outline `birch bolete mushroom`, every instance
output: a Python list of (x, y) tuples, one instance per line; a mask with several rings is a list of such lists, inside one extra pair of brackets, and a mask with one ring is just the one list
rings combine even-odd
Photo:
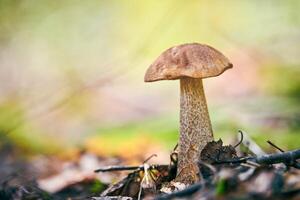
[(150, 66), (146, 72), (144, 80), (147, 82), (152, 82), (162, 80), (171, 80), (180, 79), (180, 132), (179, 143), (177, 175), (176, 180), (177, 181), (187, 184), (191, 184), (199, 181), (199, 169), (197, 164), (202, 150), (207, 143), (213, 140), (213, 133), (204, 92), (203, 87), (202, 79), (205, 78), (218, 76), (228, 69), (233, 67), (228, 59), (219, 51), (207, 45), (195, 43), (185, 44), (170, 48), (163, 52)]

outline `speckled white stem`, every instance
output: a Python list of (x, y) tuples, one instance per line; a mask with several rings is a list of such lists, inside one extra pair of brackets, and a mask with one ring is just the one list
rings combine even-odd
[(191, 184), (197, 182), (199, 179), (199, 171), (198, 167), (197, 162), (200, 156), (202, 150), (207, 143), (213, 140), (213, 134), (210, 120), (203, 87), (202, 79), (182, 78), (180, 81), (180, 87), (181, 91), (180, 98), (180, 137), (179, 144), (178, 161), (177, 176), (176, 181), (182, 182), (186, 184)]

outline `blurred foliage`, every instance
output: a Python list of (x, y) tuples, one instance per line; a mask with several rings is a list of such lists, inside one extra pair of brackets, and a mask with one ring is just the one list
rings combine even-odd
[(288, 97), (292, 99), (293, 99), (299, 103), (300, 97), (300, 69), (299, 65), (292, 66), (288, 65), (289, 66), (275, 65), (268, 65), (270, 66), (266, 66), (261, 69), (261, 73), (263, 74), (263, 78), (266, 79), (264, 87), (265, 87), (265, 92), (275, 95)]
[(85, 148), (86, 148), (90, 151), (103, 155), (117, 155), (125, 157), (132, 157), (143, 154), (147, 150), (152, 148), (157, 144), (163, 145), (168, 149), (173, 149), (177, 143), (178, 137), (178, 131), (174, 121), (176, 120), (165, 117), (160, 117), (159, 120), (155, 119), (150, 119), (133, 123), (125, 124), (120, 126), (112, 127), (101, 128), (100, 130), (97, 130), (97, 135), (88, 138), (85, 144)]
[(91, 190), (90, 192), (96, 195), (97, 194), (98, 194), (104, 190), (105, 189), (105, 185), (101, 182), (99, 180), (95, 180), (93, 184), (90, 189)]
[(221, 196), (225, 194), (228, 190), (228, 182), (227, 184), (226, 180), (222, 179), (218, 181), (216, 189), (216, 194), (219, 196)]
[[(190, 42), (201, 42), (209, 44), (224, 52), (234, 63), (234, 68), (224, 82), (217, 83), (218, 95), (209, 97), (209, 106), (216, 138), (221, 137), (230, 140), (240, 128), (245, 130), (261, 144), (266, 147), (265, 140), (272, 138), (279, 145), (289, 148), (296, 148), (300, 130), (299, 108), (300, 88), (300, 61), (299, 57), (300, 47), (300, 1), (295, 0), (277, 1), (239, 1), (235, 0), (223, 1), (167, 1), (95, 0), (83, 1), (77, 0), (45, 1), (23, 0), (0, 0), (0, 133), (29, 152), (51, 153), (58, 152), (73, 145), (85, 145), (97, 152), (116, 154), (124, 149), (133, 151), (147, 145), (161, 143), (168, 149), (173, 149), (178, 137), (178, 82), (147, 85), (143, 84), (143, 77), (145, 69), (158, 54), (165, 49), (176, 44)], [(224, 95), (229, 87), (234, 92)], [(226, 103), (218, 105), (221, 99)]]

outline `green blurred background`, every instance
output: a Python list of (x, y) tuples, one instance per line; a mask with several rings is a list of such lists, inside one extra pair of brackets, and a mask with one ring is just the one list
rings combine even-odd
[(300, 1), (295, 0), (277, 1), (241, 0), (215, 1), (205, 1), (145, 0), (141, 1), (127, 0), (63, 0), (59, 1), (47, 0), (0, 0), (0, 132), (1, 142), (10, 141), (24, 152), (50, 154), (78, 147), (86, 148), (97, 153), (113, 155), (147, 149), (147, 146), (158, 146), (167, 149), (172, 149), (178, 139), (179, 81), (166, 81), (144, 84), (143, 77), (146, 69), (162, 51), (177, 44), (192, 42), (206, 43), (220, 50), (232, 61), (234, 68), (217, 77), (204, 80), (206, 94), (215, 136), (229, 142), (236, 136), (237, 130), (242, 129), (254, 138), (262, 147), (267, 147), (265, 140), (270, 139), (284, 149), (299, 148), (300, 132)]

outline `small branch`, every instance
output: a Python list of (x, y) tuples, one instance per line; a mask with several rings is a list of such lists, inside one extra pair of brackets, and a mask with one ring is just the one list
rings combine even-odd
[(133, 170), (141, 169), (139, 170), (141, 170), (145, 167), (142, 165), (138, 166), (110, 166), (102, 168), (95, 170), (94, 171), (95, 173), (102, 172), (118, 171)]
[(173, 149), (173, 151), (176, 151), (178, 147), (178, 142)]
[[(95, 173), (102, 172), (120, 171), (135, 170), (144, 170), (144, 165), (139, 165), (141, 166), (110, 166), (102, 168), (100, 168), (96, 170), (94, 170)], [(151, 165), (149, 169), (155, 169), (161, 167), (167, 167), (170, 165)]]
[(254, 159), (254, 162), (256, 162), (260, 164), (274, 164), (278, 163), (293, 164), (296, 160), (300, 158), (300, 149), (292, 151), (290, 151), (279, 153), (269, 154), (261, 156), (258, 157)]
[[(229, 160), (219, 161), (214, 162), (213, 164), (236, 163), (244, 163), (248, 161), (248, 160), (259, 164), (263, 164), (267, 165), (279, 163), (284, 163), (288, 165), (295, 165), (296, 160), (300, 158), (300, 149), (298, 149), (296, 150), (278, 153), (262, 155), (263, 156), (255, 156), (240, 158), (233, 159)], [(298, 167), (298, 164), (295, 166)]]
[[(273, 147), (277, 149), (281, 152), (285, 152), (285, 151), (270, 141), (268, 139), (267, 143), (271, 145)], [(295, 162), (295, 163), (290, 166), (292, 166), (298, 169), (300, 169), (300, 163), (296, 161)]]
[(244, 135), (243, 137), (243, 133), (240, 129), (238, 132), (239, 132), (241, 137), (239, 142), (234, 146), (234, 148), (238, 147), (243, 141)]
[(153, 154), (151, 155), (143, 162), (144, 164), (154, 157), (157, 157), (157, 154)]
[(266, 142), (271, 145), (271, 146), (275, 148), (281, 152), (286, 152), (283, 150), (279, 147), (273, 143), (269, 140)]

